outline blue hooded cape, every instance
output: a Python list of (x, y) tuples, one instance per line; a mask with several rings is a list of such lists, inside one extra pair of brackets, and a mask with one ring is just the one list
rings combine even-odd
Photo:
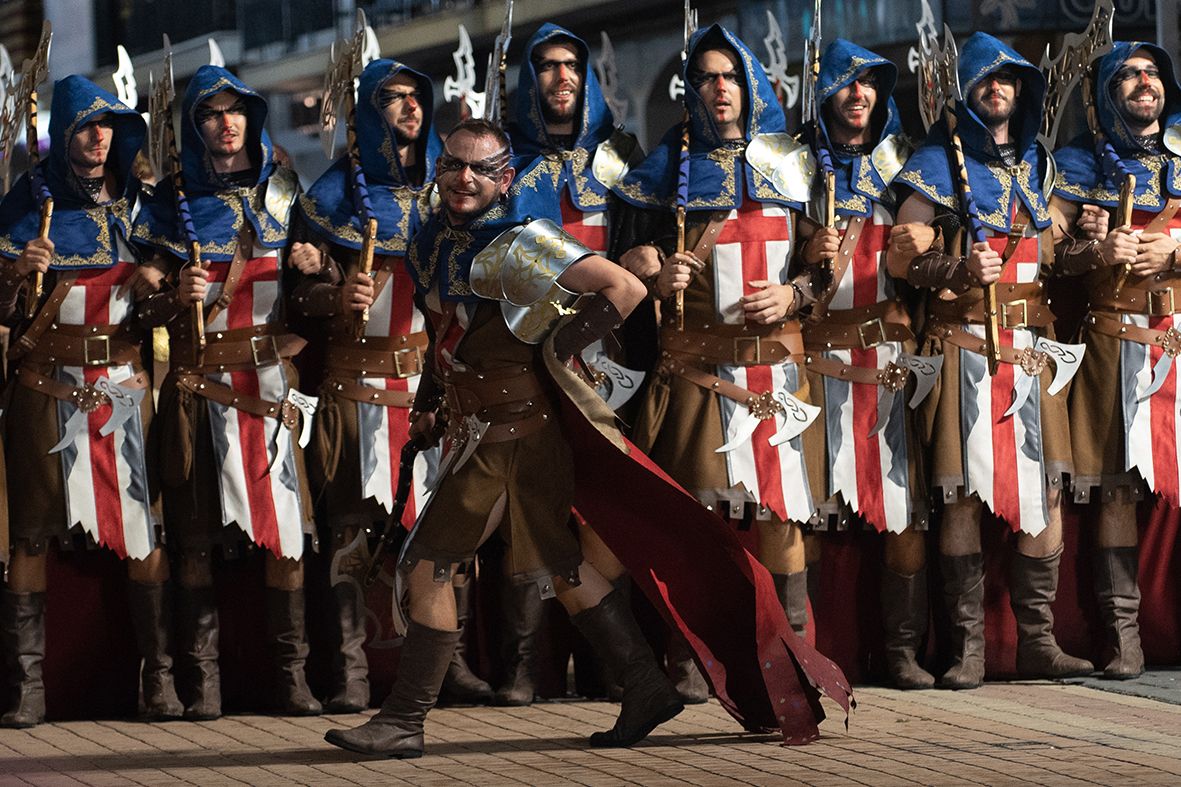
[(888, 60), (847, 40), (838, 38), (828, 45), (821, 59), (817, 88), (817, 100), (822, 106), (840, 90), (850, 84), (861, 71), (871, 69), (877, 77), (877, 102), (871, 118), (871, 128), (878, 130), (873, 139), (874, 147), (870, 155), (842, 156), (833, 150), (823, 110), (818, 119), (819, 131), (824, 142), (831, 149), (836, 181), (836, 205), (838, 216), (868, 216), (873, 212), (873, 202), (887, 204), (893, 202), (887, 188), (909, 152), (909, 146), (901, 138), (901, 124), (892, 94), (897, 82), (897, 68)]
[[(764, 134), (786, 134), (786, 118), (760, 61), (736, 35), (716, 24), (697, 31), (690, 39), (687, 62), (681, 72), (686, 84), (685, 100), (689, 111), (690, 134), (689, 189), (687, 209), (691, 211), (735, 210), (747, 198), (764, 203), (772, 203), (799, 210), (802, 206), (781, 194), (770, 181), (752, 168), (739, 149), (728, 145), (720, 136), (709, 111), (699, 93), (689, 82), (687, 72), (700, 49), (729, 48), (738, 54), (744, 91), (744, 141), (749, 143), (754, 137)], [(613, 190), (624, 201), (641, 208), (673, 209), (676, 199), (682, 130), (679, 124), (669, 130), (640, 166), (630, 172)]]
[[(138, 113), (118, 101), (116, 97), (81, 76), (71, 75), (57, 82), (54, 89), (49, 132), (51, 143), (48, 157), (39, 163), (38, 171), (55, 203), (49, 236), (56, 248), (51, 268), (61, 270), (110, 267), (118, 262), (116, 233), (130, 239), (132, 216), (139, 185), (132, 172), (135, 157), (146, 136), (145, 124)], [(106, 167), (117, 176), (117, 198), (106, 204), (95, 203), (82, 189), (69, 164), (68, 151), (70, 142), (78, 128), (102, 114), (108, 114), (115, 125)], [(0, 203), (0, 257), (17, 258), (29, 241), (39, 236), (39, 203), (33, 193), (33, 179), (25, 172)]]
[[(425, 219), (427, 199), (432, 187), (435, 163), (443, 146), (432, 124), (433, 88), (429, 77), (394, 60), (380, 59), (367, 64), (360, 77), (355, 125), (358, 154), (368, 187), (371, 209), (378, 222), (376, 250), (379, 254), (403, 255), (408, 241)], [(309, 227), (324, 240), (358, 251), (361, 244), (361, 220), (355, 199), (347, 152), (327, 170), (299, 200), (300, 207)], [(397, 153), (397, 141), (394, 130), (386, 121), (379, 102), (381, 88), (400, 73), (413, 77), (422, 95), (423, 123), (416, 145), (417, 160), (423, 163), (423, 183), (413, 183), (404, 169)]]
[[(294, 175), (274, 163), (272, 143), (264, 127), (267, 111), (266, 100), (224, 68), (206, 65), (198, 69), (190, 82), (183, 98), (180, 125), (181, 158), (184, 186), (203, 258), (210, 261), (228, 261), (233, 257), (244, 222), (249, 222), (253, 229), (257, 244), (265, 248), (282, 248), (287, 244), (289, 210), (297, 189)], [(206, 99), (222, 91), (231, 91), (242, 97), (247, 109), (247, 150), (257, 175), (252, 186), (239, 188), (225, 186), (213, 170), (195, 116), (198, 105)], [(147, 200), (135, 224), (134, 239), (184, 259), (188, 257), (187, 242), (177, 214), (174, 192), (170, 180), (158, 184), (152, 199)]]
[[(977, 32), (967, 39), (960, 50), (958, 74), (964, 101), (956, 104), (957, 127), (963, 147), (970, 185), (978, 210), (978, 217), (983, 225), (997, 232), (1008, 232), (1011, 223), (1010, 208), (1014, 196), (1026, 206), (1038, 230), (1046, 229), (1051, 222), (1043, 186), (1050, 167), (1049, 155), (1037, 143), (1046, 86), (1042, 72), (1012, 49), (990, 35)], [(968, 104), (968, 97), (973, 87), (991, 73), (1007, 64), (1019, 75), (1022, 86), (1010, 127), (1020, 163), (1013, 172), (1004, 164), (991, 134)], [(959, 211), (959, 190), (952, 169), (952, 156), (946, 124), (942, 120), (931, 127), (926, 142), (911, 156), (896, 180), (920, 193), (932, 202)]]
[[(1134, 207), (1155, 212), (1161, 210), (1169, 197), (1181, 197), (1181, 169), (1178, 165), (1181, 148), (1181, 88), (1175, 77), (1171, 59), (1165, 50), (1146, 42), (1119, 42), (1099, 61), (1095, 83), (1097, 113), (1100, 126), (1123, 167), (1136, 177)], [(1165, 89), (1165, 105), (1160, 118), (1165, 144), (1171, 149), (1158, 154), (1146, 152), (1138, 146), (1113, 103), (1109, 92), (1113, 75), (1139, 49), (1148, 50), (1160, 70)], [(1058, 174), (1054, 192), (1064, 199), (1112, 207), (1117, 206), (1122, 175), (1109, 161), (1097, 154), (1093, 137), (1089, 130), (1055, 152)]]
[[(584, 41), (562, 27), (546, 22), (527, 42), (520, 67), (514, 123), (509, 131), (515, 153), (512, 163), (518, 174), (512, 192), (514, 200), (526, 202), (531, 215), (561, 222), (559, 206), (561, 192), (566, 191), (573, 205), (583, 212), (602, 212), (608, 208), (607, 195), (616, 178), (611, 173), (618, 173), (636, 148), (635, 137), (616, 130), (613, 116), (604, 98), (594, 70), (589, 65), (589, 49)], [(571, 150), (561, 149), (550, 139), (545, 127), (543, 104), (532, 55), (537, 48), (556, 39), (569, 41), (575, 46), (584, 71), (581, 99), (575, 111), (574, 143)], [(596, 156), (613, 157), (615, 168), (595, 167)]]

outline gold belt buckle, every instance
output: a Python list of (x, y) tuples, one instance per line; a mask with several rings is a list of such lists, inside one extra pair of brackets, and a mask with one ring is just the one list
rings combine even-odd
[[(105, 335), (101, 336), (88, 336), (83, 338), (83, 363), (85, 366), (110, 365), (110, 337)], [(98, 348), (93, 354), (91, 350), (92, 343), (96, 345)]]
[(1174, 290), (1170, 287), (1159, 290), (1148, 291), (1148, 300), (1149, 314), (1159, 316), (1175, 314)]
[(254, 365), (258, 367), (273, 365), (279, 363), (280, 359), (278, 348), (274, 335), (268, 334), (260, 336), (252, 336), (249, 341)]
[[(751, 364), (758, 365), (762, 365), (761, 348), (761, 336), (754, 336), (750, 337), (735, 337), (733, 348), (733, 360), (736, 365)], [(742, 357), (744, 343), (753, 343), (754, 349), (754, 356), (753, 360), (746, 360)]]
[[(420, 374), (423, 366), (422, 348), (418, 346), (394, 351), (393, 356), (394, 372), (394, 376), (399, 379), (411, 377)], [(403, 362), (403, 358), (408, 356), (415, 362), (411, 364), (407, 360), (407, 364), (404, 368)]]
[(857, 325), (858, 334), (862, 349), (866, 350), (877, 346), (887, 342), (884, 325), (881, 318), (875, 318)]
[[(1001, 327), (1008, 330), (1012, 330), (1026, 327), (1028, 320), (1028, 303), (1026, 299), (1021, 299), (1002, 303), (1000, 307), (1000, 319)], [(1020, 320), (1014, 322), (1010, 320), (1010, 309), (1020, 307)]]

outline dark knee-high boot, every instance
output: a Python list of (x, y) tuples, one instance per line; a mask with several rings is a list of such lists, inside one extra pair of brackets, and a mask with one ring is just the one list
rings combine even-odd
[(1137, 677), (1143, 673), (1145, 665), (1138, 624), (1138, 611), (1140, 603), (1140, 591), (1138, 585), (1138, 546), (1097, 549), (1095, 556), (1095, 586), (1100, 614), (1109, 643), (1113, 648), (1112, 657), (1104, 667), (1103, 678), (1123, 680)]
[(498, 688), (493, 697), (493, 704), (499, 706), (526, 706), (533, 703), (535, 691), (536, 644), (544, 613), (544, 604), (536, 585), (532, 583), (520, 584), (512, 583), (505, 577), (506, 586), (501, 593), (504, 631), (505, 682)]
[(307, 684), (305, 668), (309, 650), (306, 637), (304, 589), (288, 590), (267, 587), (265, 591), (266, 605), (267, 637), (276, 673), (274, 704), (275, 710), (284, 715), (302, 716), (317, 715), (322, 712), (322, 707), (312, 694)]
[(173, 661), (170, 650), (171, 640), (171, 613), (169, 583), (146, 584), (129, 579), (128, 586), (129, 605), (139, 654), (142, 660), (141, 674), (143, 718), (149, 721), (181, 719), (184, 709), (177, 695), (172, 669)]
[(0, 603), (0, 633), (10, 686), (10, 698), (8, 709), (0, 718), (0, 727), (15, 728), (32, 727), (45, 721), (45, 698), (42, 670), (45, 648), (45, 592), (19, 593), (4, 589)]
[(461, 632), (436, 630), (410, 621), (403, 645), (394, 686), (378, 713), (358, 727), (350, 729), (332, 729), (325, 736), (326, 742), (357, 753), (406, 759), (421, 757), (423, 752), (423, 730), (425, 718), (437, 701), (440, 687)]
[(803, 571), (787, 574), (772, 573), (774, 584), (780, 601), (790, 625), (794, 632), (802, 638), (806, 637), (808, 618), (807, 610), (808, 606), (808, 588), (807, 569)]
[(684, 704), (701, 704), (709, 701), (710, 687), (694, 660), (691, 649), (679, 631), (670, 631), (667, 641), (666, 656), (668, 675), (681, 699)]
[(940, 679), (938, 684), (940, 688), (960, 690), (978, 688), (982, 683), (985, 675), (984, 600), (984, 566), (981, 552), (958, 556), (939, 556), (944, 586), (944, 600), (951, 625), (953, 663)]
[(883, 565), (881, 587), (883, 620), (887, 666), (894, 685), (901, 689), (926, 689), (934, 686), (935, 678), (918, 664), (918, 655), (927, 631), (929, 614), (928, 603), (927, 572), (925, 567), (910, 576), (902, 575)]
[(356, 585), (344, 581), (333, 586), (332, 595), (336, 610), (340, 643), (339, 648), (333, 655), (333, 669), (336, 688), (325, 704), (324, 711), (328, 713), (352, 713), (369, 708), (370, 694), (367, 657), (363, 648), (366, 639), (365, 618), (365, 602)]
[(471, 579), (466, 577), (464, 583), (453, 587), (456, 606), (458, 627), (461, 633), (444, 678), (440, 695), (440, 704), (458, 704), (485, 705), (491, 701), (493, 693), (491, 686), (472, 672), (466, 660), (466, 653), (463, 634), (470, 613)]
[(190, 588), (180, 585), (178, 589), (178, 608), (181, 624), (181, 648), (184, 679), (181, 685), (187, 689), (188, 699), (182, 718), (193, 721), (218, 719), (221, 715), (219, 656), (219, 619), (214, 590), (210, 587)]
[(1082, 676), (1094, 671), (1094, 665), (1087, 660), (1070, 656), (1062, 651), (1053, 634), (1053, 617), (1051, 606), (1056, 596), (1062, 547), (1052, 555), (1040, 558), (1027, 556), (1015, 551), (1010, 564), (1010, 596), (1011, 606), (1017, 621), (1018, 642), (1017, 655), (1017, 669), (1022, 676), (1056, 678)]
[(591, 734), (590, 745), (598, 748), (630, 746), (640, 741), (659, 725), (680, 713), (684, 706), (671, 682), (657, 666), (652, 652), (627, 605), (618, 591), (611, 591), (596, 606), (571, 616), (571, 621), (622, 681), (624, 692), (619, 716), (612, 730)]

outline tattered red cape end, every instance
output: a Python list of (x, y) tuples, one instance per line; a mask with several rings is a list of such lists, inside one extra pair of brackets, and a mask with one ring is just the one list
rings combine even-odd
[(822, 693), (835, 701), (846, 711), (846, 726), (853, 699), (850, 684), (839, 667), (797, 636), (790, 627), (768, 571), (742, 546), (729, 524), (689, 495), (611, 425), (612, 416), (584, 383), (547, 354), (547, 365), (559, 390), (561, 426), (574, 451), (577, 483), (575, 508), (631, 573), (633, 579), (669, 624), (685, 636), (721, 704), (746, 730), (759, 733), (779, 728), (787, 745), (805, 744), (819, 738), (818, 723), (826, 717), (819, 700)]

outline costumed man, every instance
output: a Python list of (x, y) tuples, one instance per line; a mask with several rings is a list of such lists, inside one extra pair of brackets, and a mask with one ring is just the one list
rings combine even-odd
[[(7, 463), (8, 485), (24, 492), (10, 498), (13, 549), (0, 624), (13, 698), (0, 726), (31, 727), (46, 718), (42, 670), (45, 643), (46, 551), (52, 539), (68, 549), (74, 535), (84, 536), (88, 546), (107, 548), (127, 562), (130, 609), (142, 664), (143, 716), (154, 720), (179, 718), (183, 709), (174, 690), (170, 644), (169, 564), (161, 546), (158, 499), (149, 478), (145, 440), (153, 409), (141, 353), (144, 334), (135, 316), (136, 301), (153, 291), (159, 276), (143, 276), (129, 238), (140, 184), (133, 175), (133, 161), (147, 134), (140, 115), (88, 80), (75, 74), (57, 82), (53, 94), (49, 156), (14, 185), (0, 208), (0, 312), (18, 322), (8, 356), (15, 369), (4, 403), (4, 443), (20, 450), (20, 461)], [(40, 201), (54, 200), (48, 238), (40, 238)], [(34, 277), (43, 278), (40, 292), (33, 284)]]
[[(510, 193), (518, 212), (555, 221), (568, 234), (600, 256), (607, 255), (616, 204), (610, 189), (643, 156), (635, 136), (618, 129), (593, 69), (588, 68), (590, 52), (585, 42), (564, 28), (546, 22), (526, 43), (519, 73), (514, 120), (508, 131), (514, 147), (513, 167), (518, 174)], [(500, 608), (506, 613), (505, 681), (493, 696), (496, 705), (525, 705), (533, 702), (537, 634), (542, 621), (541, 599), (531, 587), (509, 583)], [(611, 582), (626, 593), (629, 587), (626, 572), (591, 528), (577, 528), (584, 557)], [(607, 354), (601, 341), (588, 347), (582, 355), (588, 369), (610, 380), (609, 384), (634, 382), (634, 378), (621, 379), (596, 368)], [(696, 677), (697, 701), (708, 699), (705, 685), (686, 650), (682, 660)], [(609, 401), (621, 398), (608, 393)]]
[[(817, 508), (810, 487), (806, 450), (821, 450), (815, 442), (805, 445), (818, 409), (810, 405), (800, 324), (795, 314), (815, 298), (811, 271), (803, 271), (796, 282), (787, 273), (795, 242), (795, 218), (809, 189), (802, 164), (807, 149), (785, 133), (785, 116), (763, 68), (742, 40), (717, 24), (693, 34), (684, 73), (688, 123), (688, 162), (683, 161), (682, 127), (673, 128), (640, 166), (632, 170), (614, 191), (637, 210), (629, 214), (622, 247), (633, 247), (632, 269), (646, 273), (651, 292), (661, 300), (660, 358), (633, 429), (637, 445), (701, 502), (724, 517), (757, 524), (759, 560), (770, 570), (792, 628), (803, 637), (808, 619), (804, 542), (799, 524), (810, 519)], [(677, 251), (673, 209), (680, 199), (687, 212), (684, 251)], [(678, 199), (678, 171), (687, 169), (688, 188)], [(679, 325), (675, 297), (683, 297), (683, 328)], [(643, 268), (634, 258), (646, 255)]]
[[(1056, 595), (1062, 547), (1060, 503), (1063, 476), (1072, 471), (1064, 386), (1078, 364), (1066, 364), (1064, 346), (1052, 342), (1052, 314), (1045, 298), (1044, 283), (1054, 264), (1047, 198), (1050, 155), (1036, 143), (1046, 82), (1040, 71), (992, 36), (977, 32), (963, 43), (957, 69), (965, 100), (956, 107), (957, 127), (974, 205), (964, 206), (958, 170), (952, 170), (951, 137), (944, 122), (937, 123), (894, 181), (910, 190), (899, 211), (897, 223), (923, 222), (938, 227), (942, 236), (931, 249), (915, 257), (915, 245), (890, 249), (890, 272), (918, 287), (930, 288), (923, 350), (944, 359), (938, 384), (919, 410), (930, 459), (930, 483), (943, 504), (939, 551), (945, 603), (952, 622), (953, 662), (937, 685), (953, 689), (977, 688), (985, 677), (984, 567), (979, 527), (984, 505), (1016, 534), (1008, 584), (1018, 632), (1017, 671), (1025, 677), (1060, 677), (1090, 673), (1092, 664), (1063, 653), (1054, 636), (1051, 605)], [(990, 284), (996, 287), (999, 362), (995, 374), (989, 372), (983, 288)], [(961, 232), (970, 238), (978, 219), (987, 241), (970, 243), (965, 257), (955, 242)]]
[(846, 40), (835, 39), (821, 57), (816, 96), (821, 106), (817, 127), (806, 132), (819, 135), (817, 145), (830, 153), (835, 176), (835, 228), (800, 221), (803, 261), (810, 266), (831, 265), (831, 276), (803, 326), (812, 401), (823, 408), (824, 467), (810, 476), (816, 500), (823, 500), (816, 528), (844, 527), (856, 516), (886, 537), (881, 593), (888, 671), (899, 688), (931, 688), (935, 679), (917, 663), (929, 619), (924, 535), (929, 514), (916, 429), (905, 396), (915, 345), (902, 287), (887, 271), (885, 253), (891, 239), (929, 245), (935, 234), (927, 225), (892, 226), (897, 205), (890, 184), (910, 153), (892, 96), (898, 69), (885, 59)]
[[(1146, 487), (1174, 507), (1179, 506), (1179, 447), (1175, 429), (1177, 382), (1174, 360), (1181, 347), (1175, 323), (1181, 304), (1174, 304), (1174, 292), (1181, 294), (1177, 252), (1181, 231), (1181, 149), (1176, 136), (1181, 120), (1181, 93), (1167, 52), (1143, 42), (1120, 42), (1098, 62), (1093, 97), (1100, 135), (1085, 133), (1054, 154), (1060, 170), (1051, 207), (1058, 217), (1054, 225), (1071, 229), (1060, 239), (1059, 262), (1070, 273), (1085, 273), (1090, 305), (1085, 334), (1087, 350), (1070, 398), (1075, 472), (1072, 477), (1076, 501), (1086, 502), (1099, 495), (1099, 518), (1094, 555), (1095, 589), (1111, 652), (1102, 674), (1107, 678), (1128, 679), (1143, 673), (1144, 659), (1139, 637), (1138, 536), (1136, 505)], [(1120, 226), (1121, 191), (1128, 176), (1135, 177), (1134, 191), (1129, 193), (1130, 221)]]
[[(423, 222), (440, 142), (431, 122), (432, 85), (426, 76), (390, 59), (371, 61), (360, 76), (354, 133), (363, 182), (357, 185), (346, 153), (299, 199), (304, 222), (318, 239), (330, 245), (321, 274), (304, 278), (293, 291), (292, 309), (307, 317), (326, 317), (326, 378), (320, 390), (310, 471), (331, 528), (334, 551), (351, 543), (360, 531), (381, 527), (392, 511), (398, 478), (400, 449), (409, 439), (409, 419), (427, 341), (422, 316), (414, 306), (414, 285), (403, 261), (408, 240)], [(369, 706), (368, 666), (363, 647), (366, 637), (364, 600), (355, 584), (339, 581), (332, 590), (338, 608), (341, 646), (334, 656), (336, 687), (325, 707), (328, 712), (356, 712)], [(492, 688), (470, 671), (460, 642), (448, 671), (444, 692), (459, 701), (488, 701)], [(362, 188), (378, 225), (371, 276), (361, 271), (362, 221), (358, 205)], [(405, 508), (401, 522), (409, 529), (424, 499), (431, 452), (418, 453), (414, 468), (414, 493)], [(468, 604), (468, 582), (455, 586), (461, 629)], [(302, 245), (298, 253), (320, 253)]]
[[(565, 363), (590, 343), (603, 337), (645, 296), (642, 285), (621, 267), (595, 254), (548, 220), (521, 221), (508, 194), (514, 175), (508, 139), (496, 124), (476, 119), (461, 123), (448, 137), (435, 170), (441, 206), (415, 238), (406, 257), (432, 335), (412, 433), (433, 433), (441, 398), (447, 401), (449, 439), (438, 482), (401, 553), (398, 570), (409, 595), (409, 619), (394, 688), (378, 713), (359, 728), (328, 731), (327, 741), (352, 751), (404, 758), (422, 756), (424, 718), (433, 706), (457, 637), (454, 598), (446, 584), (454, 570), (497, 530), (509, 542), (514, 580), (533, 584), (543, 596), (558, 596), (576, 626), (623, 683), (622, 709), (613, 729), (591, 736), (592, 747), (631, 746), (684, 708), (674, 688), (661, 672), (623, 597), (582, 555), (577, 537), (567, 526), (572, 506), (585, 517), (666, 617), (686, 634), (713, 680), (720, 701), (751, 730), (779, 725), (796, 743), (815, 738), (819, 687), (847, 705), (849, 687), (835, 666), (792, 636), (772, 597), (770, 582), (723, 524), (675, 486), (618, 434), (611, 410)], [(584, 304), (574, 314), (567, 307), (580, 292)]]
[[(171, 368), (161, 387), (158, 422), (153, 437), (169, 539), (180, 556), (180, 601), (181, 649), (190, 682), (185, 719), (215, 719), (221, 714), (217, 611), (211, 562), (215, 549), (232, 558), (243, 541), (266, 550), (264, 602), (268, 645), (275, 668), (274, 709), (288, 715), (317, 714), (321, 708), (307, 687), (302, 555), (313, 524), (299, 435), (301, 422), (311, 417), (305, 400), (297, 395), (295, 370), (290, 361), (304, 341), (285, 330), (283, 254), (289, 238), (289, 214), (299, 186), (293, 173), (273, 163), (271, 143), (264, 127), (267, 110), (264, 99), (223, 68), (209, 65), (199, 68), (184, 93), (181, 122), (181, 172), (191, 220), (180, 222), (173, 182), (160, 183), (136, 222), (135, 237), (180, 275), (176, 285), (147, 299), (139, 311), (145, 324), (168, 326)], [(312, 266), (303, 272), (317, 273), (320, 256), (296, 243), (291, 262)], [(189, 264), (188, 230), (194, 230), (203, 266)]]

